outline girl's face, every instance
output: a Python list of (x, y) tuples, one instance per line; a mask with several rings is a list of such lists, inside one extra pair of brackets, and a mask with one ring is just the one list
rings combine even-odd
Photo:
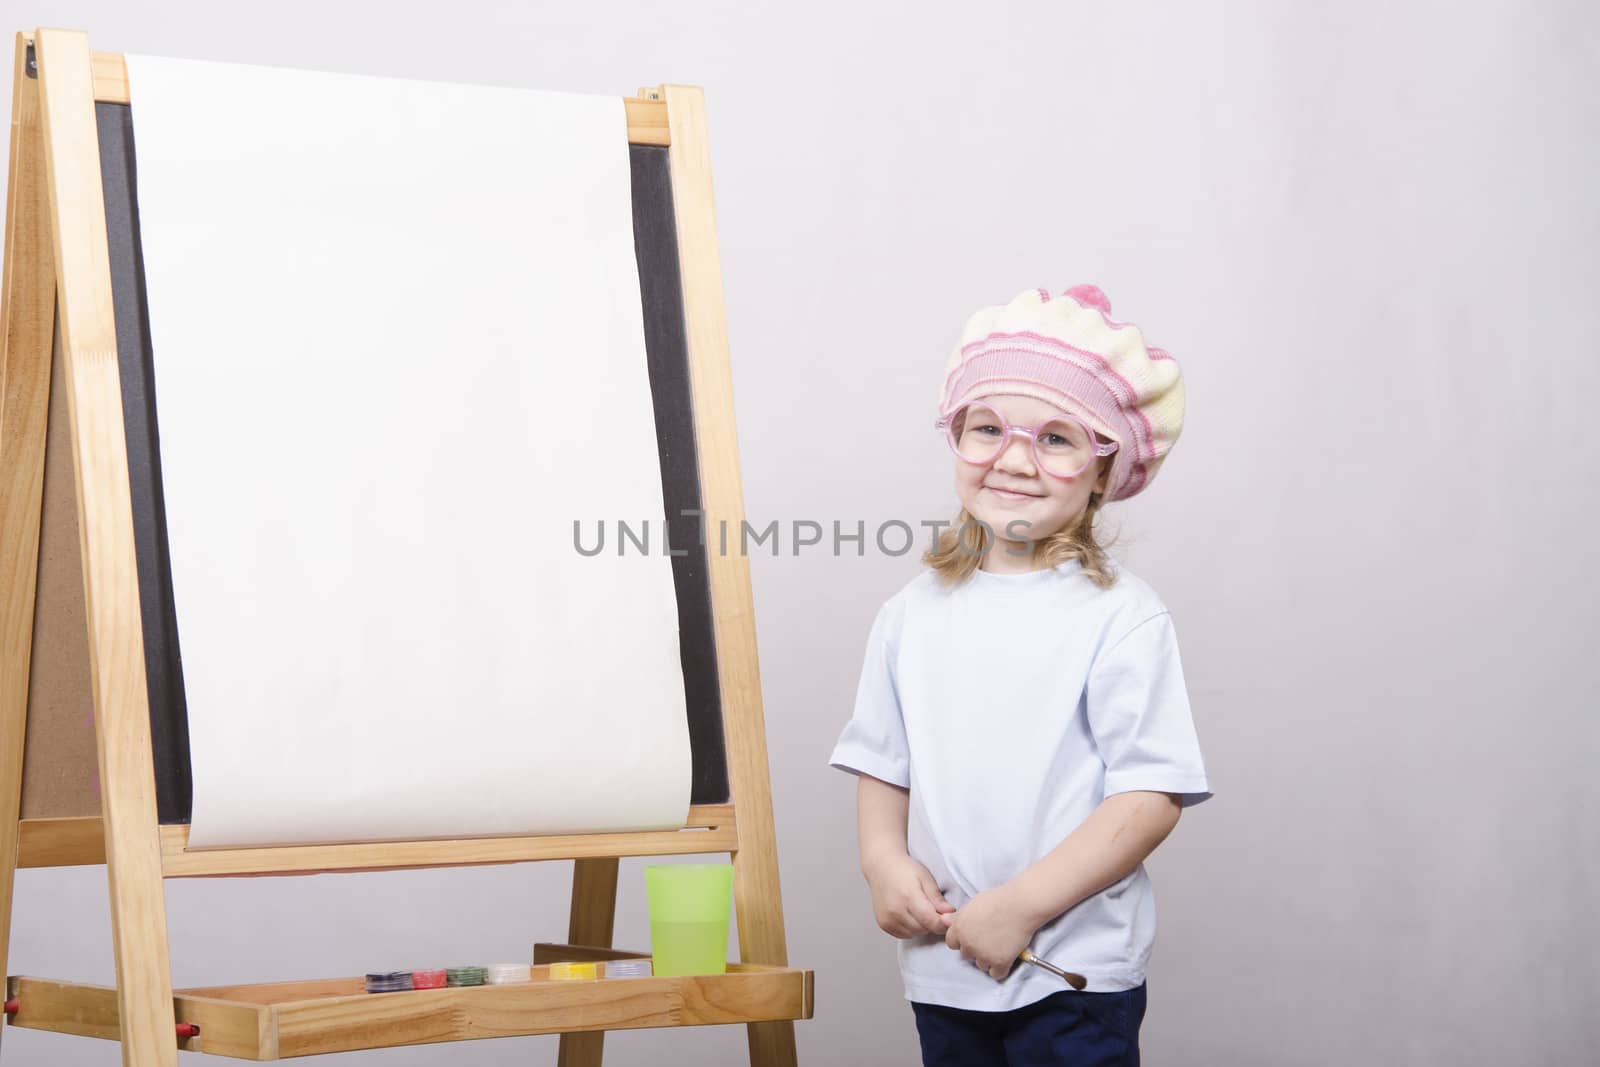
[[(1067, 480), (1040, 470), (1028, 441), (1020, 434), (1011, 436), (1002, 453), (987, 467), (955, 459), (955, 487), (961, 503), (970, 514), (989, 525), (999, 540), (997, 550), (1014, 552), (1019, 563), (1028, 560), (1034, 543), (1060, 530), (1083, 514), (1092, 492), (1104, 493), (1114, 455), (1096, 459), (1081, 473)], [(1013, 426), (1034, 427), (1066, 411), (1047, 402), (1032, 397), (1002, 396), (983, 397), (983, 402), (998, 411)]]

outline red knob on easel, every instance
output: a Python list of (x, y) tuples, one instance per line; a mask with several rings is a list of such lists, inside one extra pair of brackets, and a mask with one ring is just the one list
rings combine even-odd
[(20, 1009), (18, 999), (14, 998), (4, 1001), (4, 1013), (9, 1016), (17, 1014)]
[(190, 1038), (199, 1035), (200, 1029), (199, 1024), (187, 1023), (176, 1023), (176, 1033), (179, 1038)]

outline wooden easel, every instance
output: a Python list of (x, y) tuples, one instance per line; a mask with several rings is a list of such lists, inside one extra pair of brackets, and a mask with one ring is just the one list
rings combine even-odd
[[(480, 1037), (560, 1033), (562, 1065), (599, 1064), (606, 1029), (722, 1023), (747, 1023), (752, 1064), (795, 1064), (793, 1020), (812, 1016), (812, 975), (787, 966), (748, 565), (742, 555), (708, 554), (707, 565), (730, 799), (692, 808), (688, 827), (679, 831), (186, 851), (187, 825), (161, 825), (154, 791), (151, 726), (96, 111), (96, 102), (130, 102), (122, 56), (92, 52), (82, 32), (43, 29), (17, 35), (3, 295), (3, 406), (0, 410), (0, 666), (0, 973), (4, 973), (16, 867), (106, 864), (118, 982), (114, 988), (25, 977), (6, 979), (8, 1024), (120, 1040), (124, 1065), (176, 1065), (178, 1049), (260, 1059)], [(177, 991), (171, 986), (163, 878), (468, 865), (575, 859), (568, 946), (537, 945), (533, 983), (365, 996), (358, 978)], [(626, 100), (629, 143), (667, 146), (704, 520), (739, 525), (743, 510), (702, 92), (666, 84)], [(611, 948), (619, 857), (694, 853), (731, 854), (741, 961), (722, 976), (551, 983), (549, 961), (629, 957)], [(41, 552), (51, 548), (81, 564), (84, 650), (100, 791), (99, 815), (23, 814), (36, 607)], [(47, 445), (51, 423), (70, 448), (77, 512), (78, 548), (40, 537)], [(58, 386), (52, 419), (52, 362)]]

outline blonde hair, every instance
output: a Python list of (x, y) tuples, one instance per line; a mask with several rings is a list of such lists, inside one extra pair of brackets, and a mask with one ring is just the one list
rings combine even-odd
[[(1100, 589), (1108, 589), (1116, 583), (1116, 574), (1107, 550), (1116, 541), (1115, 537), (1103, 542), (1093, 525), (1104, 501), (1102, 493), (1092, 493), (1085, 508), (1078, 517), (1056, 532), (1034, 543), (1032, 562), (1040, 569), (1051, 568), (1073, 560), (1079, 563), (1085, 576)], [(992, 546), (993, 533), (962, 506), (951, 528), (941, 530), (934, 545), (923, 554), (922, 561), (934, 571), (943, 586), (954, 586), (964, 582), (976, 571)]]

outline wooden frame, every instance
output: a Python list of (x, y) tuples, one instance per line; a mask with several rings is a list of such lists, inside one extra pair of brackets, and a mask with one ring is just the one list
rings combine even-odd
[[(186, 851), (187, 827), (159, 825), (154, 793), (149, 715), (95, 103), (130, 101), (122, 56), (92, 52), (82, 32), (44, 29), (17, 35), (0, 337), (4, 395), (0, 415), (0, 669), (0, 974), (4, 972), (17, 867), (105, 863), (108, 872), (117, 980), (115, 989), (16, 976), (7, 980), (8, 1023), (121, 1040), (124, 1064), (175, 1066), (179, 1048), (257, 1059), (514, 1033), (561, 1033), (563, 1067), (599, 1064), (606, 1028), (746, 1022), (752, 1064), (793, 1065), (796, 1059), (792, 1020), (812, 1016), (811, 974), (787, 966), (748, 563), (742, 555), (710, 555), (708, 565), (731, 802), (693, 808), (688, 828), (662, 832)], [(436, 990), (358, 999), (348, 979), (172, 992), (163, 891), (164, 878), (448, 866), (563, 859), (575, 860), (569, 940), (586, 948), (540, 946), (534, 960), (623, 957), (610, 950), (619, 857), (727, 852), (735, 868), (735, 906), (742, 963), (723, 976), (532, 983), (526, 986)], [(21, 806), (53, 340), (60, 350), (76, 492), (101, 808), (100, 817), (22, 820)], [(664, 84), (626, 101), (630, 143), (668, 146), (704, 520), (738, 525), (744, 517), (703, 98), (697, 87)], [(178, 1016), (201, 1027), (197, 1036), (177, 1037)], [(442, 1012), (457, 1022), (451, 1027), (428, 1026)]]

